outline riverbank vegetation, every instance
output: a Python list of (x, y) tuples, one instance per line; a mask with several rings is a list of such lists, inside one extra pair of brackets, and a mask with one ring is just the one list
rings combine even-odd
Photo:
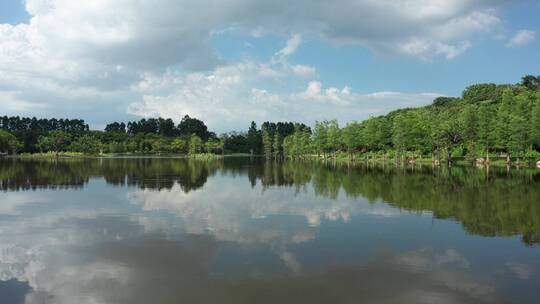
[(384, 116), (372, 117), (363, 121), (351, 122), (341, 128), (336, 120), (315, 122), (313, 129), (302, 123), (290, 122), (264, 122), (259, 129), (254, 121), (246, 132), (229, 132), (219, 136), (209, 130), (203, 121), (185, 115), (177, 126), (172, 119), (153, 118), (130, 122), (114, 122), (107, 125), (103, 131), (90, 130), (88, 125), (81, 119), (44, 119), (0, 116), (0, 154), (17, 153), (48, 155), (116, 155), (120, 154), (189, 155), (205, 158), (217, 155), (240, 153), (251, 155), (264, 155), (269, 158), (299, 158), (316, 157), (349, 160), (353, 159), (390, 160), (413, 162), (425, 160), (439, 163), (457, 158), (488, 163), (492, 157), (518, 158), (540, 158), (540, 76), (525, 76), (520, 83), (503, 85), (489, 84), (472, 85), (465, 89), (461, 97), (438, 97), (429, 106), (396, 110)]

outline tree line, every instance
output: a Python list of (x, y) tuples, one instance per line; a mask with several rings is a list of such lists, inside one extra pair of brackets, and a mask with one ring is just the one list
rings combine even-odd
[(195, 155), (203, 153), (220, 154), (241, 153), (258, 155), (263, 152), (263, 139), (268, 134), (282, 138), (294, 133), (295, 129), (302, 128), (309, 129), (306, 125), (290, 122), (266, 122), (262, 124), (262, 129), (258, 129), (256, 123), (252, 122), (250, 128), (245, 132), (229, 132), (219, 136), (209, 130), (204, 121), (185, 115), (177, 126), (172, 119), (157, 118), (143, 119), (138, 121), (122, 122), (113, 122), (106, 125), (104, 131), (98, 131), (90, 130), (84, 120), (23, 118), (19, 117), (0, 117), (0, 153), (21, 153), (52, 152), (58, 154), (65, 152), (78, 152), (91, 155), (95, 155), (103, 153), (167, 153)]
[[(316, 122), (312, 135), (306, 130), (299, 129), (283, 140), (283, 150), (288, 157), (301, 157), (307, 155), (333, 156), (342, 153), (352, 156), (357, 153), (386, 157), (431, 157), (436, 160), (447, 159), (454, 157), (466, 157), (475, 158), (485, 156), (489, 159), (490, 154), (518, 157), (540, 157), (540, 76), (524, 76), (521, 83), (512, 85), (479, 84), (466, 87), (461, 97), (437, 97), (430, 106), (397, 110), (383, 116), (374, 117), (358, 122), (352, 122), (340, 128), (336, 120)], [(270, 151), (270, 144), (264, 151)]]
[(430, 157), (439, 160), (455, 157), (469, 157), (474, 158), (493, 154), (520, 157), (540, 157), (540, 76), (527, 75), (517, 84), (478, 84), (467, 87), (460, 97), (437, 97), (430, 106), (396, 110), (386, 115), (353, 122), (341, 127), (336, 120), (317, 121), (312, 129), (305, 124), (293, 122), (264, 122), (259, 129), (254, 121), (246, 132), (229, 132), (219, 136), (209, 130), (202, 120), (185, 115), (177, 126), (172, 119), (152, 118), (129, 122), (114, 122), (107, 125), (104, 131), (92, 131), (83, 120), (0, 117), (0, 149), (0, 153), (33, 152), (79, 152), (88, 154), (111, 153), (169, 153), (190, 154), (209, 153), (216, 154), (243, 153), (280, 158), (296, 158), (310, 156), (337, 157), (344, 154), (351, 158), (360, 155), (403, 158)]

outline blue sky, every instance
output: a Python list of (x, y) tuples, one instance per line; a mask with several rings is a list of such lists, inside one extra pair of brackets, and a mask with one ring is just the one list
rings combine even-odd
[(537, 36), (540, 25), (540, 3), (536, 1), (403, 0), (399, 1), (345, 0), (332, 2), (299, 0), (292, 4), (283, 0), (269, 2), (240, 0), (227, 2), (170, 0), (148, 1), (119, 1), (105, 0), (80, 4), (63, 0), (9, 0), (0, 2), (0, 114), (53, 117), (81, 117), (100, 129), (108, 121), (137, 119), (141, 117), (164, 116), (178, 120), (186, 114), (202, 118), (213, 130), (224, 131), (246, 128), (251, 120), (292, 120), (311, 123), (315, 120), (336, 118), (342, 123), (383, 114), (396, 108), (425, 105), (438, 95), (459, 95), (467, 85), (484, 82), (517, 83), (524, 74), (540, 74), (540, 43)]

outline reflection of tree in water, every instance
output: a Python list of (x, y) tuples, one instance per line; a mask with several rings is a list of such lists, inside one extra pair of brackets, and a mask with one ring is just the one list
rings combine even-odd
[(509, 170), (492, 168), (488, 171), (474, 168), (463, 167), (443, 168), (421, 167), (369, 166), (362, 164), (354, 166), (342, 166), (333, 164), (316, 162), (287, 162), (279, 169), (275, 169), (276, 164), (266, 164), (259, 177), (264, 187), (288, 185), (303, 187), (311, 181), (315, 194), (335, 199), (341, 191), (347, 196), (354, 198), (363, 197), (372, 202), (383, 201), (394, 207), (414, 211), (431, 211), (436, 218), (454, 219), (462, 223), (468, 232), (485, 236), (502, 236), (521, 235), (525, 244), (540, 244), (540, 172), (531, 169)]
[(394, 207), (414, 211), (431, 211), (435, 217), (460, 221), (468, 232), (485, 236), (502, 236), (521, 235), (525, 244), (540, 244), (540, 172), (535, 169), (510, 170), (491, 168), (490, 170), (460, 167), (434, 169), (429, 166), (404, 167), (363, 165), (350, 166), (310, 161), (267, 162), (263, 159), (231, 158), (223, 160), (203, 161), (189, 159), (137, 158), (133, 159), (87, 159), (47, 160), (24, 160), (0, 159), (0, 190), (59, 189), (84, 186), (92, 177), (103, 177), (110, 185), (139, 187), (146, 189), (172, 189), (175, 183), (179, 184), (185, 193), (202, 187), (209, 177), (218, 171), (231, 176), (247, 176), (253, 187), (259, 181), (263, 188), (274, 187), (296, 187), (297, 191), (313, 188), (315, 194), (335, 200), (340, 193), (352, 198), (364, 197), (372, 202), (383, 201)]
[(221, 165), (221, 161), (203, 161), (188, 159), (161, 159), (140, 158), (136, 159), (72, 159), (50, 160), (0, 160), (0, 190), (26, 190), (43, 188), (52, 189), (83, 187), (91, 177), (104, 177), (108, 184), (119, 186), (134, 186), (146, 189), (171, 189), (177, 182), (186, 193), (201, 187), (206, 183), (208, 176), (214, 174)]
[(41, 161), (25, 160), (5, 159), (0, 161), (0, 190), (9, 190), (11, 191), (45, 189), (58, 189), (80, 187), (87, 183), (90, 177), (96, 172), (96, 162), (81, 160), (64, 160), (60, 161), (52, 160), (39, 160)]
[(221, 167), (221, 162), (217, 160), (209, 161), (204, 161), (189, 159), (172, 159), (143, 158), (139, 159), (104, 159), (102, 166), (102, 173), (108, 183), (120, 186), (126, 185), (131, 186), (137, 186), (146, 189), (153, 189), (157, 190), (166, 189), (172, 189), (175, 183), (179, 184), (184, 192), (188, 192), (202, 187), (206, 182), (208, 177), (216, 172), (217, 169)]

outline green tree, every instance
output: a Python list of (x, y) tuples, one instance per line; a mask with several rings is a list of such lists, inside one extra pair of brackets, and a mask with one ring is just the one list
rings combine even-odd
[(328, 143), (327, 145), (328, 131), (328, 121), (324, 121), (322, 122), (316, 121), (315, 124), (313, 140), (314, 138), (314, 144), (316, 148), (318, 154), (320, 155), (321, 153), (326, 154)]
[(67, 133), (63, 131), (55, 130), (57, 131), (52, 131), (46, 136), (41, 136), (38, 141), (38, 145), (42, 150), (47, 151), (52, 151), (58, 156), (61, 151), (64, 151), (69, 144), (72, 137)]
[(327, 138), (326, 143), (327, 143), (326, 150), (329, 152), (336, 152), (341, 149), (341, 144), (342, 144), (340, 132), (341, 131), (338, 124), (337, 119), (336, 121), (335, 119), (328, 122), (327, 134)]
[(513, 98), (513, 94), (511, 89), (505, 89), (503, 93), (501, 102), (497, 110), (496, 116), (495, 127), (495, 142), (496, 148), (506, 151), (509, 145), (510, 131), (510, 123), (512, 111)]
[(341, 132), (342, 136), (342, 141), (346, 147), (347, 151), (350, 155), (356, 149), (362, 145), (362, 141), (361, 134), (362, 129), (361, 124), (357, 123), (358, 122), (354, 122), (346, 125)]
[(530, 124), (531, 136), (532, 142), (537, 149), (540, 149), (540, 93), (536, 94), (536, 98), (535, 103), (532, 109), (531, 114)]
[(477, 107), (472, 104), (466, 104), (460, 114), (460, 122), (463, 127), (462, 131), (464, 144), (467, 148), (468, 154), (475, 154), (478, 148), (477, 146), (478, 132), (477, 134), (479, 128), (478, 123)]
[(262, 143), (261, 132), (257, 130), (257, 126), (255, 122), (253, 121), (252, 121), (247, 133), (247, 139), (248, 151), (252, 154), (256, 154), (260, 153)]
[(273, 148), (272, 138), (269, 132), (266, 128), (263, 128), (262, 131), (262, 138), (263, 148), (264, 154), (267, 158), (272, 156), (272, 152)]
[(17, 150), (21, 148), (22, 146), (15, 136), (8, 132), (4, 130), (0, 129), (0, 152), (3, 153), (11, 153), (13, 154), (17, 152)]
[(103, 149), (103, 145), (100, 139), (93, 135), (82, 135), (74, 140), (70, 145), (70, 149), (75, 152), (81, 152), (87, 154), (100, 154)]
[(184, 138), (180, 137), (174, 138), (170, 145), (173, 152), (183, 154), (187, 154), (189, 149), (189, 145), (188, 141)]
[(281, 135), (277, 132), (275, 132), (273, 142), (273, 148), (274, 156), (277, 158), (281, 156), (282, 152), (282, 140)]
[(201, 138), (195, 134), (192, 134), (190, 138), (189, 149), (189, 154), (191, 155), (195, 155), (201, 153), (203, 149), (203, 142)]

